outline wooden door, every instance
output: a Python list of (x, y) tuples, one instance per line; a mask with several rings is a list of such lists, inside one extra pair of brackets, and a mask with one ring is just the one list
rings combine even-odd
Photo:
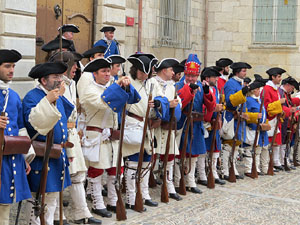
[[(55, 38), (58, 34), (57, 28), (64, 24), (70, 23), (79, 26), (80, 32), (75, 34), (74, 35), (74, 41), (77, 52), (82, 53), (88, 49), (92, 47), (93, 21), (93, 0), (37, 0), (37, 9), (36, 42), (36, 63), (40, 63), (44, 62), (47, 54), (41, 50), (41, 46), (46, 43)], [(61, 16), (57, 16), (59, 13), (59, 8), (61, 12)]]

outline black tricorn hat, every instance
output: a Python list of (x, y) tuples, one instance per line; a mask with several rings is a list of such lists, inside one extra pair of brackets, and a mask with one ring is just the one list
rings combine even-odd
[(251, 83), (252, 80), (250, 79), (252, 78), (246, 77), (244, 78), (244, 82), (249, 83), (247, 84)]
[[(46, 44), (43, 45), (41, 49), (46, 52), (48, 52), (59, 49), (60, 47), (60, 40), (61, 39), (57, 38), (53, 40), (52, 40)], [(62, 48), (70, 50), (71, 44), (72, 46), (72, 41), (64, 39), (62, 39)]]
[(101, 28), (100, 31), (101, 32), (105, 32), (112, 31), (113, 32), (117, 29), (115, 27), (111, 26), (105, 26)]
[(227, 58), (220, 58), (220, 59), (216, 61), (216, 66), (221, 67), (226, 67), (232, 64), (233, 62), (231, 59)]
[(112, 64), (119, 64), (127, 62), (125, 61), (127, 60), (123, 57), (119, 55), (111, 55), (108, 57), (106, 57), (112, 61)]
[(87, 64), (86, 65), (83, 71), (86, 72), (94, 72), (100, 70), (98, 69), (106, 68), (110, 68), (112, 63), (111, 59), (105, 58), (98, 58), (96, 59), (95, 59), (91, 61)]
[(295, 87), (296, 90), (299, 90), (299, 83), (293, 78), (289, 76), (289, 77), (286, 78), (282, 80), (282, 85), (287, 84), (287, 83)]
[(156, 64), (158, 60), (157, 59), (154, 55), (150, 54), (141, 53), (137, 53), (130, 56), (129, 56), (127, 60), (135, 67), (141, 71), (149, 75), (151, 73), (152, 69), (152, 67)]
[(201, 75), (201, 79), (203, 80), (207, 77), (217, 77), (222, 75), (213, 67), (215, 66), (209, 66), (211, 67), (206, 67), (202, 70)]
[(265, 72), (270, 76), (273, 76), (280, 75), (286, 72), (287, 71), (283, 69), (278, 67), (274, 67), (269, 69)]
[(22, 55), (17, 51), (13, 49), (12, 50), (4, 49), (0, 49), (0, 66), (3, 63), (14, 63), (18, 61), (22, 58)]
[(241, 69), (245, 68), (246, 69), (250, 69), (252, 68), (251, 65), (247, 64), (249, 63), (243, 62), (234, 62), (236, 63), (232, 63), (230, 66), (231, 69)]
[(45, 62), (47, 63), (38, 64), (31, 69), (28, 75), (30, 77), (34, 79), (38, 79), (46, 76), (52, 74), (62, 74), (66, 71), (68, 67), (65, 63), (61, 62)]
[(155, 65), (154, 66), (156, 72), (157, 72), (165, 68), (173, 67), (177, 65), (179, 65), (179, 61), (177, 59), (173, 58), (166, 58), (162, 60), (161, 61), (161, 62)]
[(99, 53), (105, 53), (105, 52), (107, 48), (104, 46), (96, 46), (86, 51), (82, 54), (84, 58), (89, 58), (93, 56), (94, 54)]
[(174, 66), (173, 65), (173, 70), (175, 74), (184, 72), (184, 68), (186, 67), (182, 66), (184, 65), (178, 64)]
[(79, 33), (80, 32), (79, 27), (73, 24), (65, 24), (61, 26), (58, 28), (58, 30), (59, 32), (61, 28), (62, 29), (62, 33), (67, 32)]
[(264, 79), (261, 75), (257, 74), (254, 74), (255, 80), (254, 81), (262, 82), (263, 83), (267, 83), (269, 79)]

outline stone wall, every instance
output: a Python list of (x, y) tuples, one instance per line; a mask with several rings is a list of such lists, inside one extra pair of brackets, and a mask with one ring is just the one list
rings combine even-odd
[(6, 48), (7, 49), (15, 49), (19, 51), (23, 56), (22, 60), (17, 63), (15, 68), (14, 81), (11, 87), (16, 90), (22, 98), (33, 86), (33, 82), (27, 77), (29, 71), (35, 64), (35, 46), (36, 24), (36, 10), (37, 4), (36, 0), (1, 0), (0, 3), (0, 49)]

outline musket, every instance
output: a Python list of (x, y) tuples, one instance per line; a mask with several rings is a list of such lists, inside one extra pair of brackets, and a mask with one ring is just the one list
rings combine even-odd
[[(255, 136), (253, 145), (252, 146), (252, 162), (251, 175), (250, 175), (252, 179), (258, 178), (258, 175), (256, 165), (256, 149), (258, 137), (260, 133), (260, 120), (258, 117), (257, 122), (257, 124)], [(260, 106), (259, 113), (262, 113), (263, 106), (264, 104), (265, 90), (263, 90), (261, 102)]]
[(122, 152), (123, 141), (124, 133), (125, 122), (126, 112), (126, 105), (128, 104), (125, 104), (122, 111), (122, 117), (120, 131), (120, 136), (118, 152), (117, 162), (115, 187), (118, 199), (117, 201), (116, 208), (116, 217), (118, 221), (126, 220), (127, 219), (126, 214), (126, 212), (122, 198), (122, 189), (121, 172)]
[(293, 154), (293, 165), (296, 167), (300, 166), (300, 165), (297, 160), (298, 156), (298, 152), (299, 140), (299, 128), (300, 122), (300, 118), (298, 115), (297, 127), (296, 125), (295, 141), (294, 149)]
[[(1, 188), (1, 178), (2, 180), (1, 176), (2, 164), (3, 156), (4, 140), (4, 128), (0, 128), (0, 190)], [(5, 116), (5, 112), (3, 112), (5, 111), (1, 112), (1, 116)]]
[[(219, 120), (221, 112), (222, 111), (218, 112), (217, 113), (213, 126), (213, 134), (212, 139), (211, 146), (209, 154), (208, 175), (207, 173), (207, 188), (213, 189), (214, 187), (215, 189), (215, 180), (213, 175), (212, 166), (213, 158), (213, 154), (215, 147), (217, 127)], [(219, 103), (223, 104), (222, 103), (222, 94), (223, 88), (220, 93), (219, 99)]]
[[(236, 145), (237, 140), (238, 142), (238, 133), (241, 120), (241, 115), (243, 111), (244, 103), (242, 103), (240, 108), (240, 112), (237, 110), (238, 119), (234, 137), (233, 140), (232, 150), (230, 160), (229, 177), (228, 181), (231, 182), (236, 182), (236, 178), (234, 170), (234, 156)], [(243, 141), (243, 136), (242, 139)]]
[[(167, 178), (168, 180), (167, 167), (168, 159), (169, 155), (171, 138), (173, 125), (175, 125), (176, 121), (175, 114), (175, 108), (171, 108), (170, 110), (171, 116), (169, 123), (167, 139), (166, 144), (166, 148), (164, 156), (163, 165), (163, 180), (161, 188), (161, 202), (167, 203), (168, 201), (169, 203), (169, 194), (167, 188)], [(174, 99), (177, 99), (177, 89), (175, 89)]]
[[(186, 125), (185, 134), (184, 138), (183, 145), (180, 156), (180, 172), (181, 176), (179, 186), (179, 194), (184, 195), (186, 195), (186, 189), (184, 177), (185, 173), (185, 163), (186, 151), (188, 139), (189, 132), (192, 121), (192, 112), (194, 101), (194, 96), (192, 100), (190, 103), (186, 120)], [(190, 144), (190, 156), (191, 154), (191, 148), (192, 142)], [(189, 169), (189, 170), (191, 169), (191, 165)], [(192, 136), (191, 139), (192, 140)]]
[(51, 129), (48, 133), (46, 137), (45, 155), (44, 155), (40, 181), (39, 187), (37, 193), (36, 192), (36, 197), (33, 204), (34, 212), (35, 216), (38, 217), (39, 215), (40, 219), (41, 225), (45, 225), (44, 211), (45, 205), (45, 196), (47, 180), (48, 171), (48, 167), (50, 152), (53, 144), (54, 136), (54, 129)]
[[(284, 161), (284, 167), (285, 171), (289, 171), (291, 170), (288, 165), (288, 160), (290, 149), (290, 145), (292, 132), (292, 128), (294, 123), (295, 116), (295, 112), (293, 112), (291, 116), (291, 118), (289, 122), (289, 126), (287, 128), (286, 143), (286, 147)], [(293, 106), (292, 102), (288, 95), (287, 96), (287, 101), (288, 101), (290, 106)]]
[(272, 177), (274, 175), (274, 171), (273, 169), (274, 165), (273, 158), (273, 148), (277, 134), (278, 126), (279, 126), (280, 114), (277, 114), (277, 119), (274, 131), (272, 138), (271, 143), (269, 146), (269, 150), (268, 148), (270, 159), (267, 173), (267, 175), (271, 175)]
[[(142, 167), (144, 152), (144, 147), (147, 130), (150, 110), (149, 104), (148, 104), (145, 117), (143, 132), (142, 141), (141, 143), (139, 155), (139, 159), (136, 174), (136, 187), (137, 191), (136, 194), (134, 210), (140, 212), (144, 211), (143, 210), (143, 200), (141, 190), (141, 181)], [(150, 89), (149, 97), (148, 98), (148, 102), (152, 100), (152, 96), (153, 84), (151, 84)]]
[(157, 186), (155, 176), (154, 178), (154, 173), (153, 171), (155, 167), (156, 161), (156, 157), (154, 157), (153, 162), (153, 163), (149, 172), (150, 173), (149, 178), (149, 187), (151, 188), (155, 188)]

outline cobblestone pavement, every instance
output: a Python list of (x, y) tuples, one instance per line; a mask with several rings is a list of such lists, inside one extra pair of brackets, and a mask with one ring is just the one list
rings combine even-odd
[[(237, 183), (228, 183), (224, 186), (216, 185), (216, 188), (212, 190), (200, 185), (199, 187), (204, 193), (200, 195), (189, 193), (185, 196), (183, 196), (183, 200), (178, 202), (171, 199), (168, 204), (160, 203), (158, 207), (154, 208), (147, 207), (147, 212), (139, 213), (127, 209), (127, 221), (116, 222), (115, 214), (112, 218), (100, 218), (104, 224), (126, 224), (130, 225), (139, 224), (162, 224), (212, 224), (216, 225), (221, 224), (273, 224), (300, 224), (300, 168), (289, 173), (285, 172), (278, 173), (274, 176), (262, 176), (254, 180), (247, 177), (243, 180), (237, 180)], [(150, 189), (152, 198), (159, 202), (160, 200), (160, 185), (154, 189)], [(70, 205), (64, 209), (66, 215), (72, 225), (71, 199)], [(20, 225), (25, 224), (23, 211), (21, 217)], [(16, 205), (13, 206), (12, 213), (13, 218), (16, 213)], [(70, 199), (68, 191), (66, 191), (65, 198)]]

